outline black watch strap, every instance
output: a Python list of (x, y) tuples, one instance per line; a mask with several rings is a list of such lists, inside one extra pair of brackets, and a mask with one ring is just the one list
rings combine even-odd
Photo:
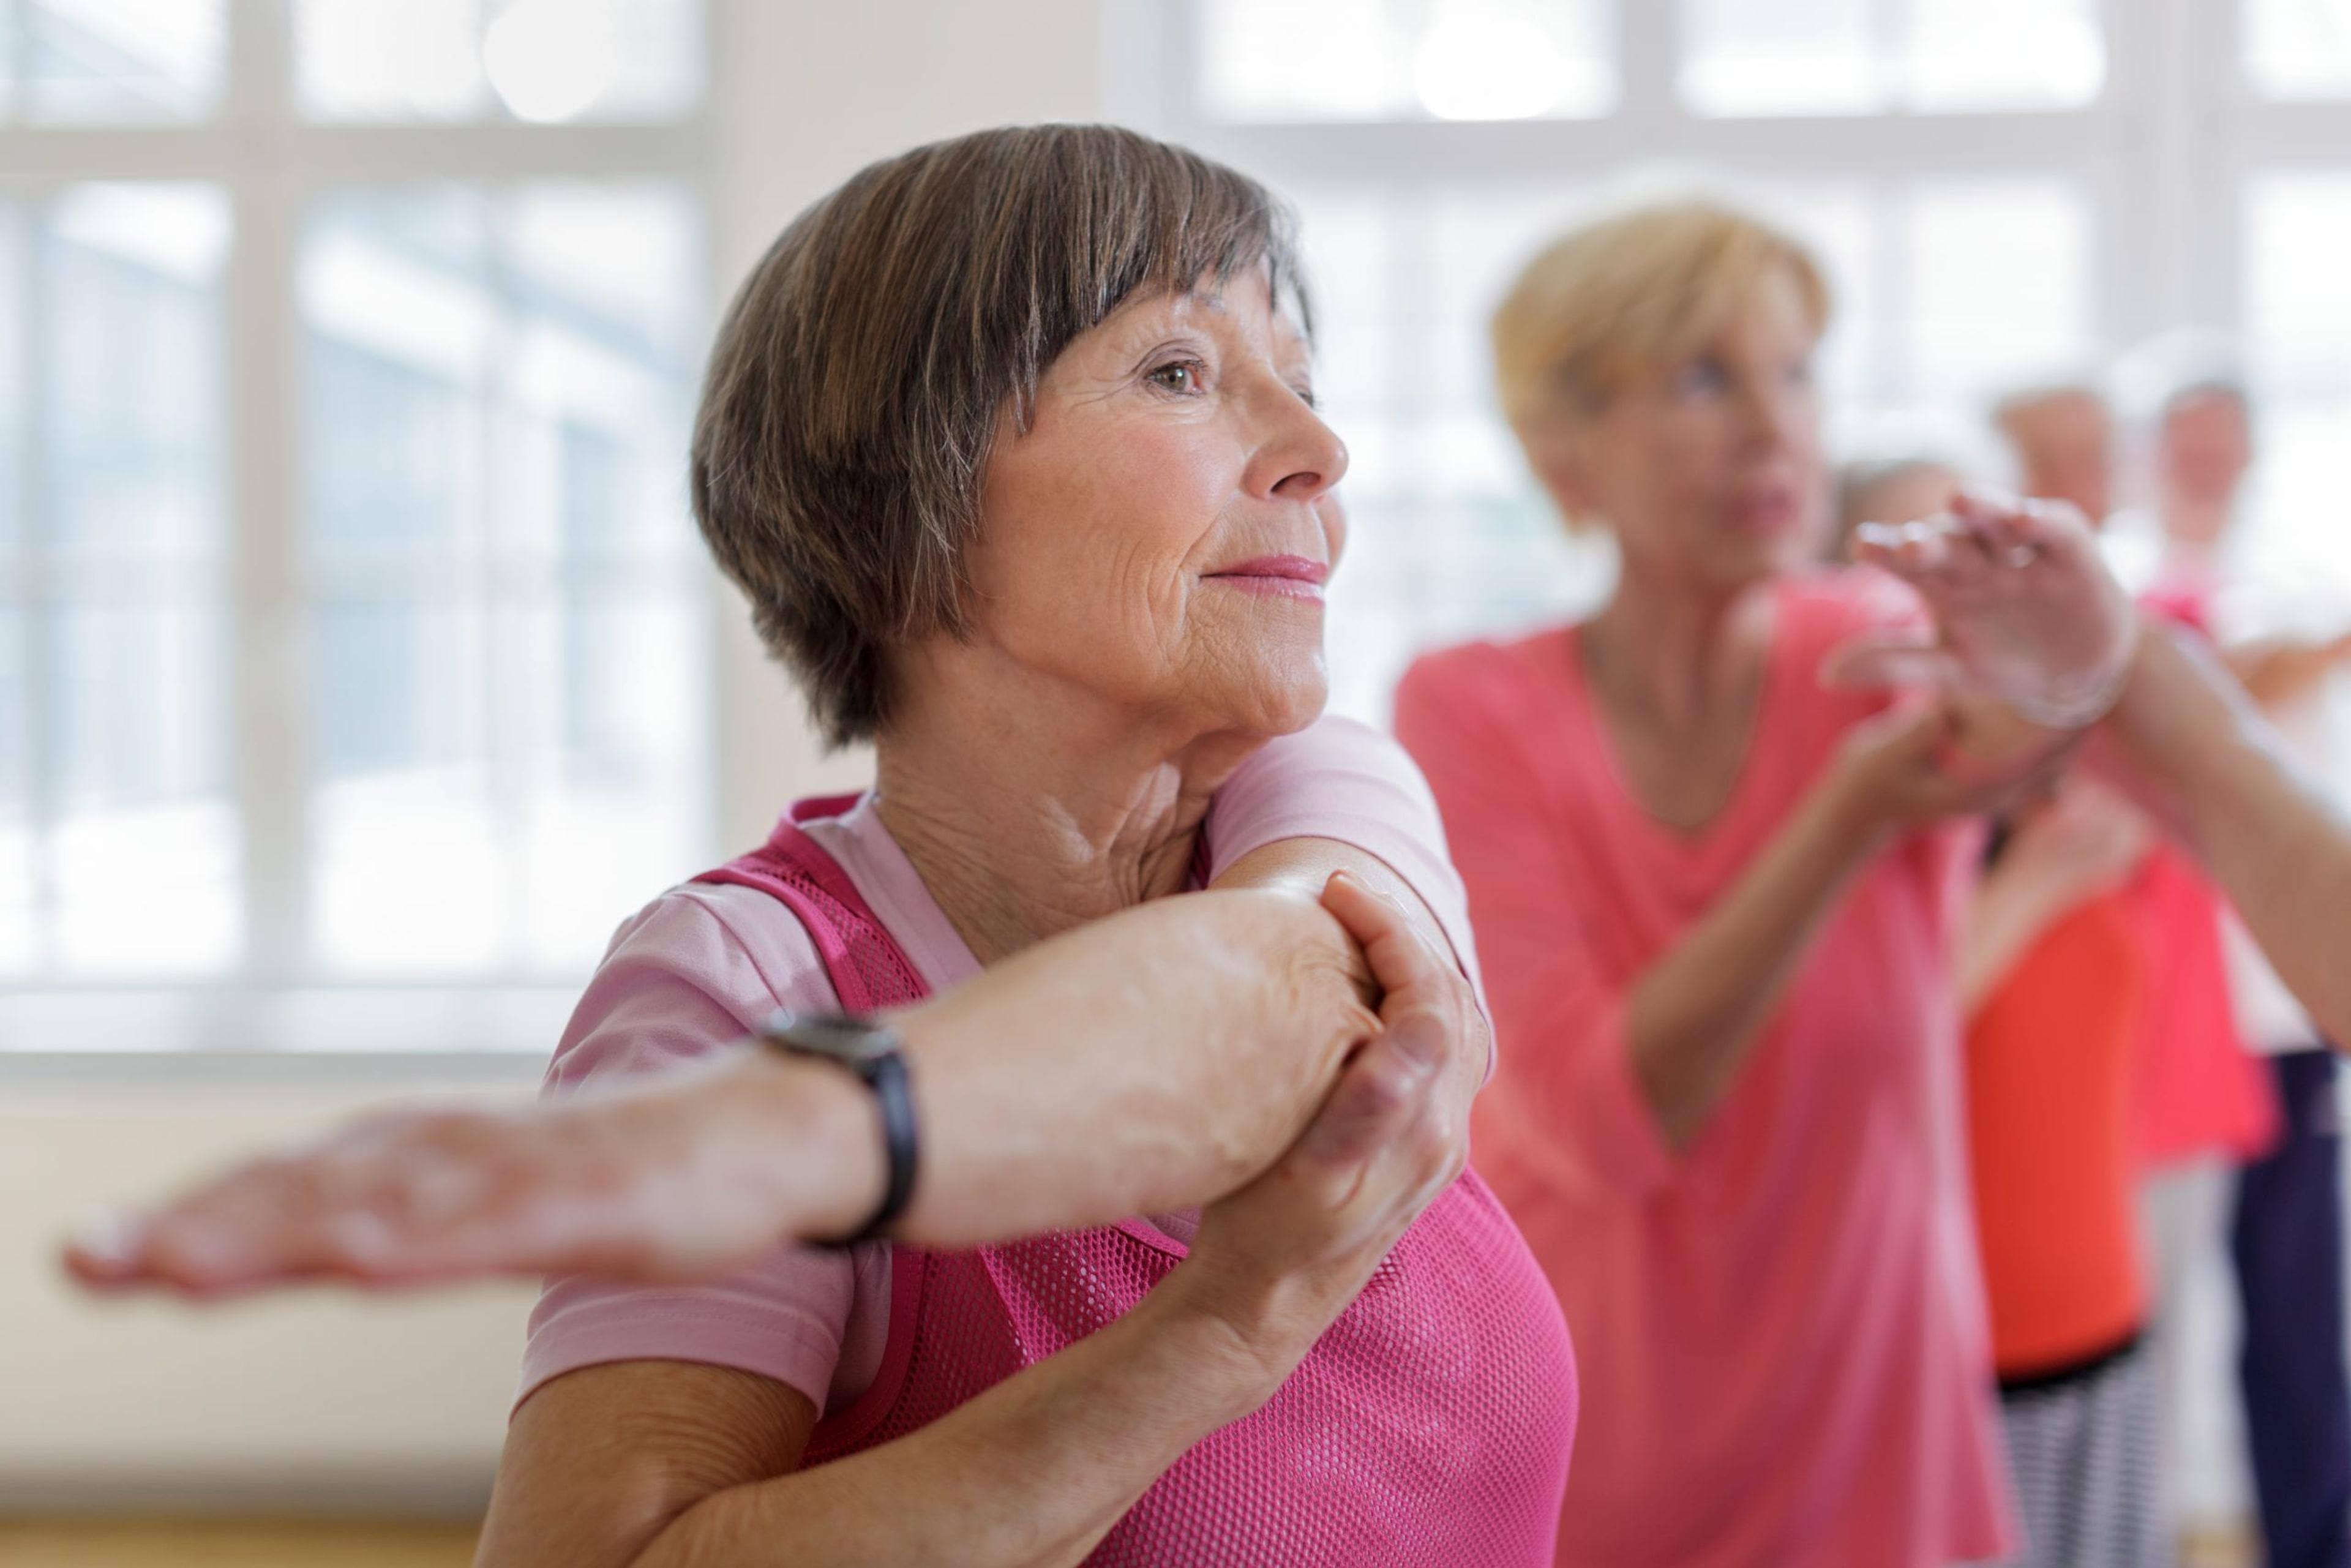
[(783, 1012), (769, 1018), (759, 1037), (769, 1047), (792, 1055), (831, 1062), (855, 1075), (873, 1095), (882, 1121), (887, 1171), (884, 1195), (872, 1216), (852, 1233), (818, 1244), (842, 1248), (879, 1238), (911, 1203), (919, 1167), (919, 1138), (909, 1071), (900, 1037), (882, 1024), (847, 1015), (799, 1015)]

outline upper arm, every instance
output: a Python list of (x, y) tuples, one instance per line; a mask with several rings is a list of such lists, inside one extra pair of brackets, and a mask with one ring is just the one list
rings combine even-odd
[(510, 1427), (476, 1560), (478, 1568), (614, 1568), (632, 1562), (684, 1511), (718, 1491), (788, 1473), (797, 1467), (818, 1415), (808, 1396), (774, 1380), (733, 1369), (685, 1362), (632, 1361), (588, 1367), (548, 1382), (521, 1406)]

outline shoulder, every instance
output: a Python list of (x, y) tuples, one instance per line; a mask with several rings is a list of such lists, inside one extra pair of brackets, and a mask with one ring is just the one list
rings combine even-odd
[(1573, 627), (1556, 626), (1513, 639), (1475, 641), (1426, 653), (1415, 660), (1400, 681), (1395, 698), (1395, 724), (1398, 738), (1424, 767), (1434, 768), (1455, 747), (1516, 729), (1516, 717), (1565, 699), (1576, 680), (1572, 651)]
[(753, 888), (691, 882), (664, 892), (621, 925), (571, 1017), (550, 1071), (550, 1082), (570, 1083), (585, 1077), (670, 1065), (740, 1040), (777, 1008), (822, 1011), (837, 1005), (831, 985), (811, 938), (788, 906)]
[(1399, 706), (1410, 695), (1421, 699), (1449, 700), (1502, 693), (1516, 694), (1546, 679), (1558, 679), (1562, 670), (1571, 668), (1565, 658), (1573, 628), (1555, 626), (1511, 639), (1482, 639), (1426, 652), (1413, 661), (1399, 684)]

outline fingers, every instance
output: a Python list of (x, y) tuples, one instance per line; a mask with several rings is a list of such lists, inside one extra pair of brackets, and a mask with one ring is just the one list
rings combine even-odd
[(1383, 994), (1392, 997), (1426, 987), (1450, 975), (1450, 967), (1424, 939), (1399, 901), (1375, 891), (1347, 872), (1340, 870), (1328, 878), (1321, 900), (1361, 947)]
[(1344, 1072), (1322, 1107), (1293, 1147), (1293, 1155), (1333, 1166), (1359, 1167), (1406, 1134), (1422, 1117), (1437, 1084), (1436, 1051), (1402, 1037), (1418, 1030), (1388, 1029), (1366, 1045)]
[[(524, 1264), (514, 1155), (503, 1141), (517, 1133), (501, 1118), (432, 1113), (364, 1123), (312, 1151), (244, 1166), (149, 1215), (107, 1214), (86, 1225), (65, 1247), (64, 1262), (72, 1277), (97, 1290), (158, 1287), (193, 1296), (218, 1296), (299, 1279), (392, 1283), (475, 1270), (479, 1256)], [(487, 1247), (486, 1227), (505, 1232)]]
[(1823, 685), (1834, 690), (1861, 690), (1922, 687), (1948, 690), (1959, 685), (1964, 672), (1959, 659), (1925, 632), (1885, 632), (1861, 634), (1833, 649), (1823, 660), (1818, 676)]

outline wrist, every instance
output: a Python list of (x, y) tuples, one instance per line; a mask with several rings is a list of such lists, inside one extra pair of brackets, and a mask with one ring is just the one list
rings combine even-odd
[(1833, 767), (1811, 798), (1802, 821), (1827, 855), (1842, 857), (1856, 863), (1876, 852), (1894, 837), (1899, 822), (1887, 806), (1884, 794), (1864, 770), (1843, 758)]
[(1268, 1291), (1246, 1301), (1207, 1277), (1207, 1270), (1191, 1260), (1173, 1271), (1129, 1316), (1153, 1342), (1179, 1349), (1188, 1369), (1187, 1377), (1204, 1400), (1218, 1411), (1217, 1423), (1238, 1418), (1271, 1398), (1311, 1346), (1311, 1338), (1301, 1344)]

